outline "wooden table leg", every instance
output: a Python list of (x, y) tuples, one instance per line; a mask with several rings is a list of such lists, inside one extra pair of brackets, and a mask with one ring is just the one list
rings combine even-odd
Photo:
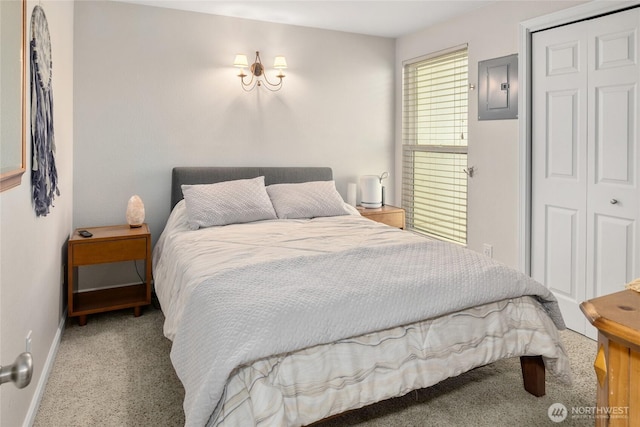
[(630, 427), (628, 413), (625, 414), (619, 411), (628, 410), (631, 405), (629, 400), (631, 387), (637, 387), (637, 384), (630, 384), (630, 349), (624, 345), (609, 339), (608, 366), (608, 400), (602, 405), (606, 410), (616, 412), (606, 412), (612, 414), (609, 418), (607, 426), (619, 426)]
[(137, 306), (135, 307), (134, 308), (134, 315), (135, 317), (139, 317), (141, 314), (141, 306)]
[(81, 315), (79, 316), (78, 317), (78, 322), (79, 326), (85, 326), (87, 323), (87, 315)]
[(635, 351), (631, 351), (630, 376), (629, 382), (632, 385), (630, 389), (630, 401), (631, 403), (629, 409), (629, 425), (636, 426), (640, 425), (640, 387), (637, 385), (640, 384), (640, 352)]

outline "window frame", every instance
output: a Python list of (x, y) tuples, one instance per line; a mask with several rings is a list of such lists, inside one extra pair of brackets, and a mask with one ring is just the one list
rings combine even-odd
[[(465, 44), (402, 62), (402, 205), (406, 213), (407, 229), (442, 240), (450, 241), (463, 245), (467, 245), (467, 177), (466, 173), (468, 149), (468, 110), (469, 102), (468, 89), (469, 61), (468, 46)], [(434, 100), (449, 109), (451, 102), (433, 96), (435, 84), (429, 83), (423, 92), (417, 87), (420, 68), (436, 66), (453, 61), (453, 65), (448, 66), (447, 78), (453, 78), (451, 87), (448, 92), (454, 99), (453, 113), (447, 114), (449, 119), (439, 120), (446, 116), (438, 118), (429, 112), (438, 110), (440, 106), (433, 108), (429, 105), (419, 107), (421, 99)], [(417, 180), (416, 169), (434, 173), (433, 179), (450, 180), (451, 189), (442, 191), (436, 197), (443, 199), (448, 198), (451, 203), (442, 202), (450, 207), (450, 214), (442, 214), (440, 218), (449, 216), (448, 221), (436, 220), (430, 211), (436, 211), (435, 203), (422, 201), (423, 205), (431, 208), (416, 209), (417, 191), (429, 189), (424, 183), (424, 179)], [(429, 160), (425, 161), (433, 153), (433, 157), (451, 155), (452, 165), (443, 167), (452, 174), (445, 178), (437, 177), (436, 167), (424, 166)], [(420, 120), (434, 119), (436, 125), (446, 124), (442, 127), (425, 125)], [(459, 73), (460, 65), (456, 65), (457, 56), (461, 56), (465, 72)], [(445, 130), (446, 137), (439, 143), (442, 136), (438, 131), (448, 127), (454, 130)], [(416, 155), (421, 156), (421, 165), (416, 168)], [(459, 130), (462, 143), (456, 142), (455, 136)], [(421, 98), (427, 91), (431, 98)], [(416, 185), (416, 181), (423, 181), (422, 185)], [(451, 197), (443, 196), (446, 191)], [(461, 119), (461, 126), (455, 123)], [(459, 95), (464, 95), (459, 99), (455, 98)], [(464, 204), (460, 203), (464, 195)], [(427, 113), (421, 116), (421, 111)]]

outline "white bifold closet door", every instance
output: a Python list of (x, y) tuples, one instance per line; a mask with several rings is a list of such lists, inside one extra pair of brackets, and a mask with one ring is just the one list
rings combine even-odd
[(533, 277), (551, 289), (559, 300), (562, 313), (569, 328), (593, 338), (596, 333), (579, 309), (579, 304), (588, 299), (623, 290), (625, 284), (640, 275), (640, 144), (638, 140), (639, 109), (638, 102), (640, 75), (638, 42), (640, 22), (640, 8), (629, 10), (535, 33), (532, 37), (532, 225), (531, 272)]

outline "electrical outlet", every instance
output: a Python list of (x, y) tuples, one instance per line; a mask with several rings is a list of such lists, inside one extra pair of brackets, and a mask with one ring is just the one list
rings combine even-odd
[(27, 334), (26, 339), (26, 352), (29, 353), (31, 352), (32, 338), (31, 339), (32, 333), (31, 329)]
[(488, 257), (491, 258), (493, 257), (493, 249), (492, 245), (488, 244), (485, 243), (483, 246), (483, 254)]

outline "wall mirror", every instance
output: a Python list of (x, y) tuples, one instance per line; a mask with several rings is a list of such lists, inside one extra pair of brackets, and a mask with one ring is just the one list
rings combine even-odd
[(0, 51), (0, 192), (19, 185), (26, 168), (26, 133), (25, 100), (26, 77), (25, 54), (26, 26), (26, 0), (0, 0), (0, 37), (2, 44)]

